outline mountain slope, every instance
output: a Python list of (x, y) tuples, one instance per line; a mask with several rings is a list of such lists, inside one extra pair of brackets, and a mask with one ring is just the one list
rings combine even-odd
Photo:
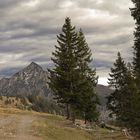
[(110, 95), (113, 91), (112, 89), (111, 89), (107, 86), (101, 85), (97, 85), (96, 90), (96, 91), (98, 95), (102, 106), (106, 106), (107, 100), (107, 98), (106, 97)]
[[(17, 109), (9, 108), (0, 108), (0, 136), (0, 140), (100, 140), (128, 140), (119, 129), (119, 127), (116, 131), (112, 131), (105, 128), (103, 129), (104, 128), (95, 127), (92, 131), (90, 128), (88, 132), (87, 130), (81, 129), (75, 125), (72, 124), (71, 121), (65, 119), (64, 117), (60, 116), (43, 113), (32, 112), (26, 111), (22, 111)], [(83, 124), (85, 122), (78, 120), (77, 119), (76, 123)]]
[[(38, 108), (38, 106), (40, 106), (39, 108), (45, 107), (45, 106), (49, 106), (49, 108), (52, 108), (52, 105), (46, 105), (46, 100), (51, 103), (55, 101), (52, 100), (52, 95), (49, 89), (49, 87), (47, 83), (48, 82), (48, 78), (47, 77), (48, 73), (42, 69), (42, 67), (37, 64), (33, 62), (32, 63), (20, 71), (15, 74), (10, 78), (4, 78), (0, 80), (0, 95), (3, 96), (23, 97), (28, 98), (30, 102), (36, 106), (35, 108)], [(97, 85), (96, 90), (100, 100), (101, 106), (106, 106), (107, 99), (106, 98), (112, 91), (109, 87), (101, 85)], [(44, 100), (45, 98), (45, 102)]]
[(1, 80), (0, 81), (0, 93), (1, 95), (10, 96), (22, 96), (35, 95), (48, 96), (50, 92), (47, 84), (48, 79), (47, 76), (47, 72), (43, 70), (40, 66), (33, 62), (31, 64), (19, 72), (15, 74), (10, 78), (4, 78)]

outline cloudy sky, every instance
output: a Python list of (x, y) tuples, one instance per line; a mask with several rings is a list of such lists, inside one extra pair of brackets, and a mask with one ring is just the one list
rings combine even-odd
[(134, 22), (129, 9), (130, 7), (134, 7), (130, 0), (0, 0), (0, 78), (10, 76), (24, 67), (28, 65), (32, 61), (36, 62), (45, 68), (51, 65), (51, 55), (54, 50), (54, 45), (56, 45), (56, 35), (61, 33), (61, 29), (63, 24), (66, 17), (70, 17), (73, 25), (77, 26), (77, 29), (82, 28), (85, 34), (88, 43), (93, 53), (93, 59), (94, 57), (93, 65), (97, 70), (97, 74), (100, 76), (99, 83), (106, 84), (108, 75), (110, 68), (115, 60), (117, 52), (120, 51), (123, 57), (126, 61), (130, 61), (132, 58), (133, 34), (134, 28)]

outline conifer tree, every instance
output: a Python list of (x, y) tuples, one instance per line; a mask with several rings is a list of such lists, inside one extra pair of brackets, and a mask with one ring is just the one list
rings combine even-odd
[(130, 9), (131, 10), (131, 14), (133, 17), (135, 21), (136, 27), (135, 26), (134, 38), (135, 36), (134, 44), (133, 49), (134, 47), (134, 54), (133, 61), (134, 73), (136, 80), (137, 85), (140, 91), (140, 1), (138, 0), (132, 0), (133, 4), (134, 2), (135, 7)]
[[(84, 114), (85, 120), (93, 120), (97, 119), (98, 113), (96, 109), (96, 104), (98, 103), (98, 99), (94, 89), (97, 83), (97, 80), (96, 71), (89, 67), (89, 63), (92, 61), (91, 56), (92, 56), (91, 51), (88, 46), (83, 33), (80, 29), (80, 33), (76, 33), (75, 28), (71, 24), (70, 18), (66, 18), (64, 26), (62, 28), (62, 33), (58, 36), (57, 37), (58, 46), (55, 46), (56, 49), (54, 53), (53, 51), (53, 56), (52, 61), (54, 62), (55, 66), (52, 70), (49, 70), (50, 75), (49, 76), (49, 81), (50, 79), (49, 85), (53, 92), (57, 101), (63, 104), (66, 104), (67, 108), (67, 118), (70, 118), (70, 113), (73, 120), (74, 123), (76, 113)], [(71, 111), (71, 113), (68, 112)]]
[[(131, 129), (133, 131), (140, 126), (139, 120), (140, 120), (138, 116), (139, 116), (138, 110), (136, 109), (140, 108), (138, 107), (139, 105), (139, 101), (138, 94), (139, 96), (138, 92), (134, 77), (133, 76), (132, 71), (131, 69), (127, 69), (127, 73), (126, 73), (124, 81), (125, 81), (125, 85), (122, 90), (121, 93), (123, 93), (122, 99), (123, 103), (123, 106), (121, 116), (121, 120), (127, 128)], [(137, 110), (137, 112), (138, 113), (134, 112)]]
[(117, 119), (118, 120), (126, 127), (130, 129), (134, 132), (140, 132), (140, 110), (139, 112), (140, 104), (139, 100), (140, 102), (139, 94), (135, 80), (134, 75), (133, 77), (133, 72), (132, 68), (126, 66), (126, 64), (121, 57), (120, 53), (118, 53), (118, 57), (115, 63), (114, 64), (114, 68), (111, 68), (111, 71), (109, 81), (109, 85), (114, 88), (114, 92), (109, 96), (108, 97), (108, 101), (107, 105), (108, 107), (112, 112), (112, 114), (115, 114)]
[(133, 130), (137, 129), (136, 131), (140, 132), (140, 110), (139, 112), (140, 108), (140, 1), (138, 0), (132, 0), (132, 3), (133, 1), (135, 7), (130, 9), (131, 10), (131, 14), (133, 17), (135, 21), (135, 26), (136, 24), (134, 35), (134, 47), (133, 45), (134, 50), (133, 65), (133, 72), (135, 81), (134, 82), (136, 86), (136, 90), (134, 95), (133, 96), (132, 104), (133, 106), (133, 113), (130, 115), (134, 118), (133, 125), (131, 125), (133, 129)]
[(66, 104), (67, 112), (67, 120), (70, 116), (69, 110), (69, 106), (76, 98), (73, 91), (73, 85), (75, 81), (76, 77), (74, 71), (77, 65), (77, 61), (75, 59), (75, 50), (77, 43), (77, 34), (75, 31), (75, 27), (72, 26), (70, 18), (66, 18), (65, 21), (65, 23), (62, 28), (62, 33), (57, 36), (57, 38), (58, 46), (55, 46), (56, 49), (54, 53), (53, 51), (53, 56), (52, 61), (54, 62), (55, 66), (56, 67), (52, 70), (49, 70), (50, 74), (49, 78), (50, 80), (49, 85), (55, 96), (58, 102), (61, 103)]
[(119, 118), (123, 125), (133, 132), (138, 133), (140, 132), (140, 113), (139, 109), (140, 107), (140, 103), (139, 92), (137, 88), (137, 83), (136, 85), (135, 79), (133, 75), (133, 69), (132, 69), (129, 67), (127, 67), (127, 71), (125, 75), (124, 76), (124, 81), (125, 85), (124, 86), (121, 90), (121, 99), (122, 103), (121, 112), (120, 118)]
[(98, 78), (96, 75), (96, 70), (91, 68), (89, 65), (90, 65), (90, 62), (92, 62), (92, 54), (90, 49), (87, 43), (84, 35), (82, 31), (83, 30), (80, 30), (78, 36), (78, 41), (77, 50), (76, 54), (77, 52), (79, 75), (79, 82), (77, 88), (79, 90), (77, 90), (79, 94), (78, 99), (78, 108), (81, 113), (85, 119), (85, 124), (86, 122), (86, 121), (90, 121), (94, 120), (95, 121), (98, 117), (99, 114), (96, 108), (97, 104), (99, 104), (99, 101), (97, 95), (95, 91), (95, 86), (96, 88)]
[(109, 81), (109, 85), (114, 88), (114, 92), (108, 97), (108, 101), (107, 105), (108, 107), (112, 112), (112, 114), (115, 114), (118, 120), (121, 120), (122, 114), (123, 110), (124, 111), (123, 107), (125, 100), (124, 101), (125, 95), (123, 91), (123, 90), (125, 86), (125, 82), (126, 82), (125, 80), (127, 72), (127, 68), (125, 63), (121, 56), (120, 52), (118, 52), (118, 57), (115, 63), (114, 62), (114, 66), (115, 67), (111, 68), (111, 73), (109, 74), (110, 78), (108, 79)]

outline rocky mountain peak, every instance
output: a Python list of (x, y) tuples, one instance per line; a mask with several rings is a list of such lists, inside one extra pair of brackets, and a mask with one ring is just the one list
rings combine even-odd
[(27, 66), (27, 67), (22, 70), (29, 70), (27, 69), (34, 70), (42, 70), (43, 71), (42, 67), (37, 64), (38, 63), (32, 62)]
[(0, 94), (5, 95), (13, 96), (18, 95), (24, 96), (27, 95), (37, 95), (39, 94), (44, 95), (48, 95), (49, 93), (49, 89), (47, 83), (48, 81), (47, 72), (43, 70), (43, 68), (34, 62), (33, 62), (26, 67), (12, 76), (11, 78), (8, 78), (8, 80), (0, 80)]
[(31, 62), (27, 67), (42, 67), (40, 66), (36, 63), (35, 62)]

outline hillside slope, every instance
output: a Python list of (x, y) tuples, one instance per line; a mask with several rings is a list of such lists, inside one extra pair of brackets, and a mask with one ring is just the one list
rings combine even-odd
[(107, 98), (106, 97), (110, 95), (113, 91), (112, 89), (111, 89), (107, 86), (101, 85), (97, 85), (96, 90), (96, 91), (98, 95), (102, 106), (106, 106), (107, 100)]
[(49, 90), (47, 83), (48, 79), (47, 76), (47, 72), (42, 69), (39, 65), (33, 62), (32, 63), (22, 70), (13, 75), (12, 77), (8, 78), (4, 78), (0, 80), (0, 94), (6, 96), (23, 96), (34, 95), (49, 96), (50, 91)]
[(61, 116), (57, 116), (43, 113), (32, 112), (26, 111), (22, 111), (17, 109), (9, 108), (0, 108), (0, 139), (3, 140), (100, 140), (127, 140), (127, 139), (120, 131), (116, 131), (112, 132), (112, 131), (105, 129), (97, 128), (89, 132), (76, 127), (71, 122), (66, 120), (65, 118)]

